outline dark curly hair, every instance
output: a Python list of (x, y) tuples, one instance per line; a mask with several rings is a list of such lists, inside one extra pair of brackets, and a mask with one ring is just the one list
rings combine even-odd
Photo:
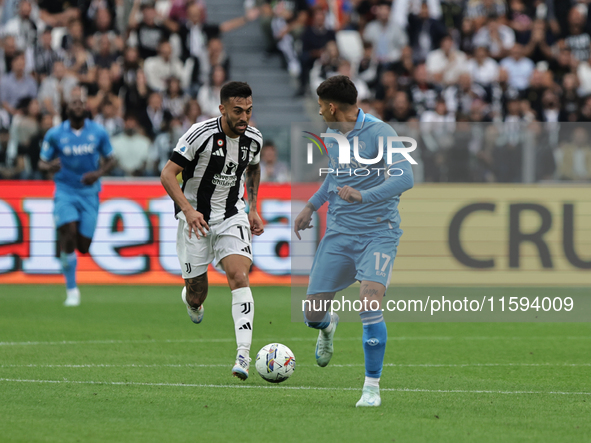
[(346, 76), (342, 75), (338, 75), (329, 78), (319, 85), (316, 91), (321, 100), (350, 105), (355, 105), (357, 102), (357, 96), (358, 94), (356, 88), (351, 80)]

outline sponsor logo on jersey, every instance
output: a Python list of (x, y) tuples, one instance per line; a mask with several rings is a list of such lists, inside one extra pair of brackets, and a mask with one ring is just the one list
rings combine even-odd
[(80, 155), (93, 154), (95, 145), (91, 143), (89, 144), (85, 144), (69, 146), (64, 146), (63, 151), (64, 155), (68, 156), (71, 155)]

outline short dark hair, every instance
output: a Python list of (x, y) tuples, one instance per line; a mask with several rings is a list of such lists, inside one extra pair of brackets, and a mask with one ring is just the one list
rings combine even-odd
[(355, 105), (357, 102), (357, 98), (358, 94), (355, 86), (348, 76), (338, 75), (329, 78), (320, 84), (316, 90), (317, 94), (321, 100), (340, 103), (350, 105)]
[(252, 96), (252, 91), (249, 85), (244, 82), (239, 82), (233, 81), (224, 85), (221, 89), (220, 93), (220, 97), (221, 103), (225, 103), (231, 98), (247, 98)]

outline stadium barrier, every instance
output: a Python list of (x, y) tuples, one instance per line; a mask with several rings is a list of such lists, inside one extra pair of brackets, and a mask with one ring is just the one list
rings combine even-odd
[[(532, 185), (474, 185), (420, 184), (404, 195), (399, 206), (404, 234), (399, 247), (392, 278), (392, 285), (528, 285), (591, 286), (591, 202), (588, 186)], [(81, 284), (179, 284), (181, 277), (175, 246), (176, 228), (172, 203), (158, 182), (132, 182), (108, 181), (103, 184), (98, 225), (90, 253), (80, 257), (78, 279)], [(63, 283), (59, 261), (56, 257), (56, 232), (53, 223), (53, 184), (49, 182), (9, 182), (2, 182), (0, 194), (0, 284), (40, 283)], [(254, 263), (250, 278), (253, 285), (288, 285), (293, 282), (305, 283), (316, 245), (325, 229), (326, 206), (321, 210), (314, 230), (308, 231), (305, 241), (296, 246), (292, 237), (291, 221), (319, 184), (285, 185), (262, 184), (259, 193), (259, 211), (265, 222), (265, 234), (253, 241)], [(226, 284), (223, 272), (210, 265), (210, 284)], [(290, 259), (290, 249), (296, 258)]]

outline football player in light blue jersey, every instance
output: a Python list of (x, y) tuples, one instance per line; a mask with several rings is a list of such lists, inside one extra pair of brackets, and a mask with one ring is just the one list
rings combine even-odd
[(68, 107), (68, 120), (49, 130), (45, 136), (40, 155), (39, 169), (55, 173), (54, 220), (59, 233), (60, 257), (66, 282), (67, 297), (65, 306), (76, 306), (80, 304), (80, 293), (76, 283), (77, 249), (82, 253), (88, 253), (97, 222), (99, 203), (100, 177), (112, 169), (115, 164), (112, 148), (106, 130), (98, 124), (85, 118), (86, 105), (78, 88), (72, 91)]
[[(304, 319), (308, 326), (320, 330), (316, 347), (316, 359), (319, 366), (327, 366), (333, 354), (333, 339), (339, 320), (338, 315), (329, 312), (324, 301), (333, 299), (336, 292), (343, 290), (356, 281), (361, 281), (360, 298), (363, 306), (360, 315), (363, 325), (363, 345), (365, 357), (365, 381), (361, 398), (355, 406), (380, 406), (379, 386), (387, 338), (387, 331), (382, 312), (382, 301), (390, 281), (393, 263), (402, 231), (399, 227), (398, 205), (401, 194), (413, 187), (414, 181), (410, 163), (401, 153), (394, 153), (389, 159), (387, 153), (387, 137), (398, 135), (391, 127), (375, 117), (365, 113), (357, 107), (357, 90), (347, 76), (334, 76), (323, 82), (317, 90), (320, 113), (330, 128), (327, 132), (336, 134), (324, 138), (329, 159), (328, 174), (321, 187), (294, 221), (294, 230), (299, 239), (299, 231), (310, 228), (312, 214), (328, 201), (327, 226), (326, 232), (317, 249), (311, 271)], [(340, 165), (338, 138), (343, 136), (349, 141), (351, 162)], [(358, 141), (360, 161), (355, 158), (354, 147), (355, 137)], [(383, 137), (383, 159), (379, 154), (380, 137)], [(380, 160), (375, 164), (364, 164), (372, 159)]]

